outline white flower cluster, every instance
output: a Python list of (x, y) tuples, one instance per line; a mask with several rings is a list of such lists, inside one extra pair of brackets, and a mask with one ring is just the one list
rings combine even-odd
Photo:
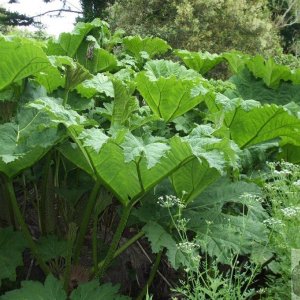
[(288, 208), (281, 209), (281, 210), (285, 217), (291, 218), (296, 216), (300, 211), (300, 207), (286, 207)]
[(166, 195), (164, 196), (160, 196), (158, 199), (157, 203), (162, 207), (166, 208), (170, 208), (176, 206), (181, 207), (179, 208), (184, 208), (185, 206), (183, 202), (177, 197), (173, 195)]
[(177, 244), (177, 248), (183, 252), (185, 253), (189, 253), (191, 254), (195, 252), (199, 247), (196, 243), (191, 242), (187, 241), (182, 241), (184, 242), (180, 242)]
[(291, 174), (291, 171), (286, 169), (283, 169), (279, 171), (278, 170), (274, 170), (273, 174), (279, 176), (286, 176)]
[(265, 220), (262, 222), (268, 226), (285, 226), (285, 225), (281, 220), (273, 218), (270, 218)]
[(300, 179), (298, 179), (298, 180), (293, 183), (293, 184), (296, 188), (300, 189)]
[(245, 192), (246, 193), (244, 193), (238, 198), (248, 200), (253, 200), (257, 202), (261, 203), (263, 202), (263, 198), (260, 196), (256, 194), (253, 194)]
[(189, 219), (182, 218), (177, 221), (177, 226), (178, 230), (185, 231), (187, 230), (187, 225), (190, 219)]
[[(299, 165), (283, 161), (279, 162), (267, 162), (267, 164), (275, 176), (280, 176), (282, 177), (288, 175), (294, 175), (292, 176), (299, 174), (300, 170), (300, 169)], [(279, 169), (280, 169), (280, 171), (276, 170)]]

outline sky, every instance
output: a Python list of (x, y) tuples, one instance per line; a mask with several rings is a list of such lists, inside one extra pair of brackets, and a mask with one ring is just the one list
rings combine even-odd
[[(15, 11), (31, 16), (37, 15), (48, 11), (62, 8), (62, 2), (58, 0), (53, 0), (49, 3), (44, 3), (43, 0), (18, 0), (18, 3), (12, 4), (8, 4), (9, 0), (0, 0), (0, 6), (4, 7), (11, 11)], [(35, 18), (35, 20), (40, 22), (46, 26), (45, 30), (48, 34), (58, 36), (62, 32), (67, 32), (73, 30), (75, 20), (78, 15), (79, 14), (73, 13), (62, 12), (61, 17), (54, 17), (55, 13), (48, 14), (40, 17)], [(66, 0), (67, 7), (73, 10), (77, 11), (81, 11), (80, 0)], [(37, 30), (32, 26), (28, 27), (25, 28), (32, 31)]]

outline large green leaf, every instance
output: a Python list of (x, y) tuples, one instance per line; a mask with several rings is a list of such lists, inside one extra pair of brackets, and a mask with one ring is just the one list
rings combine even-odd
[(180, 57), (186, 66), (202, 74), (206, 73), (213, 68), (223, 60), (223, 58), (221, 55), (208, 53), (209, 52), (192, 52), (185, 50), (176, 50), (175, 53), (178, 57)]
[(98, 153), (99, 153), (104, 144), (108, 141), (109, 137), (102, 132), (101, 130), (95, 128), (91, 128), (89, 129), (85, 129), (78, 137), (79, 140), (83, 140), (83, 146), (92, 148)]
[(214, 132), (210, 126), (204, 125), (198, 125), (191, 133), (188, 137), (184, 138), (190, 145), (195, 158), (187, 164), (172, 174), (171, 179), (174, 188), (179, 198), (185, 192), (183, 198), (186, 202), (191, 201), (209, 185), (222, 175), (224, 175), (229, 167), (238, 168), (238, 163), (237, 165), (238, 158), (237, 154), (239, 149), (234, 143), (226, 138), (218, 138), (213, 136)]
[(247, 62), (247, 66), (252, 73), (256, 77), (262, 78), (264, 82), (268, 87), (273, 88), (277, 88), (279, 85), (281, 80), (285, 81), (290, 80), (291, 76), (291, 71), (289, 67), (277, 64), (275, 62), (273, 58), (266, 60), (262, 57), (262, 56), (258, 55), (251, 59)]
[(204, 160), (201, 164), (197, 158), (196, 158), (172, 174), (171, 178), (172, 184), (175, 190), (177, 195), (181, 197), (183, 195), (185, 203), (191, 201), (198, 195), (206, 188), (220, 177), (220, 173), (216, 169), (209, 167), (208, 163)]
[(126, 124), (125, 123), (134, 111), (136, 111), (139, 107), (136, 98), (131, 95), (129, 91), (127, 86), (120, 81), (121, 80), (114, 79), (113, 82), (114, 92), (114, 96), (113, 109), (111, 123), (112, 127), (122, 125)]
[(188, 206), (184, 213), (184, 217), (189, 220), (187, 227), (196, 233), (202, 250), (206, 252), (211, 256), (224, 263), (228, 263), (234, 254), (244, 255), (251, 253), (254, 249), (263, 252), (268, 242), (268, 236), (266, 227), (262, 221), (269, 217), (259, 201), (260, 191), (256, 185), (243, 182), (230, 183), (228, 179), (222, 179), (213, 184)]
[(284, 81), (280, 83), (278, 87), (275, 89), (268, 88), (264, 83), (262, 79), (256, 79), (247, 68), (242, 71), (231, 77), (230, 81), (234, 83), (236, 87), (236, 91), (232, 92), (231, 93), (230, 97), (241, 97), (244, 99), (253, 99), (259, 101), (263, 103), (275, 103), (281, 105), (283, 105), (293, 101), (299, 104), (300, 98), (300, 84), (294, 85), (289, 82)]
[(89, 98), (94, 97), (97, 93), (106, 95), (106, 96), (110, 97), (114, 97), (114, 89), (113, 84), (110, 78), (107, 76), (103, 74), (99, 73), (92, 78), (84, 81), (76, 87), (77, 92), (83, 96), (87, 98)]
[(74, 300), (96, 300), (100, 299), (111, 300), (129, 300), (132, 298), (118, 294), (119, 286), (117, 285), (113, 286), (113, 285), (109, 283), (101, 285), (95, 280), (79, 285), (76, 289), (72, 291), (72, 292), (69, 298), (63, 288), (62, 282), (57, 279), (52, 275), (48, 275), (45, 281), (44, 285), (38, 281), (24, 281), (20, 284), (23, 286), (19, 289), (7, 292), (7, 293), (0, 297), (1, 300), (60, 300), (65, 300), (69, 299)]
[(230, 51), (232, 52), (227, 52), (222, 54), (222, 55), (227, 61), (232, 72), (234, 73), (238, 73), (242, 71), (244, 69), (247, 62), (250, 58), (250, 56), (238, 51)]
[(294, 145), (289, 143), (289, 141), (285, 141), (287, 142), (281, 148), (281, 150), (278, 156), (278, 158), (290, 162), (294, 164), (300, 164), (300, 145)]
[(28, 107), (34, 108), (40, 111), (47, 113), (50, 117), (52, 122), (57, 123), (57, 124), (62, 123), (67, 127), (74, 125), (75, 126), (83, 123), (87, 121), (85, 117), (80, 115), (75, 111), (68, 109), (65, 108), (61, 103), (62, 103), (61, 99), (58, 99), (46, 97), (41, 99), (36, 99), (36, 100), (29, 103)]
[(82, 65), (70, 57), (66, 56), (49, 56), (49, 60), (51, 61), (51, 66), (43, 72), (38, 73), (36, 77), (38, 82), (46, 87), (48, 92), (51, 92), (56, 89), (60, 86), (64, 87), (68, 91), (73, 90), (76, 86), (83, 82), (84, 80), (92, 78), (92, 76), (88, 70)]
[(15, 232), (10, 228), (0, 228), (0, 287), (2, 279), (8, 279), (13, 281), (16, 280), (16, 268), (23, 265), (23, 252), (26, 247), (26, 243), (23, 236), (21, 232)]
[[(31, 127), (29, 122), (26, 126), (36, 131), (31, 136), (27, 136), (25, 127), (20, 127), (20, 125), (15, 123), (8, 123), (0, 125), (0, 172), (11, 178), (15, 176), (23, 170), (31, 166), (41, 158), (49, 149), (49, 147), (56, 143), (58, 138), (56, 129), (43, 130), (39, 130), (35, 125)], [(43, 144), (43, 139), (47, 138), (47, 143)], [(23, 134), (22, 129), (25, 133), (25, 138), (22, 137)], [(39, 134), (41, 137), (38, 145)]]
[(143, 53), (145, 52), (148, 54), (149, 58), (153, 58), (155, 55), (159, 54), (163, 54), (168, 51), (171, 47), (167, 44), (167, 42), (157, 37), (151, 38), (152, 37), (142, 38), (139, 36), (128, 36), (123, 39), (123, 43), (125, 50), (126, 51), (137, 59), (139, 59), (144, 56)]
[(98, 19), (96, 19), (90, 23), (83, 23), (79, 22), (75, 27), (71, 33), (61, 33), (59, 37), (58, 41), (50, 40), (48, 46), (47, 55), (66, 55), (70, 57), (74, 57), (80, 45), (88, 34), (92, 29), (102, 27), (102, 22)]
[(20, 289), (11, 291), (0, 297), (1, 300), (23, 300), (27, 299), (34, 300), (66, 300), (67, 296), (63, 288), (63, 284), (58, 280), (51, 275), (46, 278), (44, 285), (38, 281), (24, 281), (21, 283), (22, 287)]
[(153, 167), (157, 164), (170, 148), (167, 144), (154, 137), (150, 136), (142, 138), (140, 137), (136, 137), (130, 133), (125, 135), (125, 139), (121, 146), (124, 150), (125, 162), (137, 161), (137, 157), (138, 158), (144, 155), (147, 161), (147, 166), (149, 169)]
[[(117, 69), (118, 62), (116, 56), (104, 49), (100, 48), (96, 48), (93, 50), (88, 50), (93, 48), (87, 48), (87, 52), (85, 57), (85, 61), (81, 61), (82, 64), (92, 73), (102, 72), (109, 71), (113, 71)], [(90, 56), (88, 56), (88, 52), (90, 52)]]
[(59, 87), (63, 87), (65, 84), (65, 79), (58, 69), (53, 65), (50, 65), (41, 72), (35, 74), (36, 81), (40, 84), (45, 87), (48, 93), (50, 93), (57, 89)]
[(0, 47), (0, 58), (1, 56), (0, 65), (0, 90), (13, 82), (16, 82), (31, 75), (35, 74), (49, 67), (50, 63), (46, 55), (42, 49), (34, 43), (33, 44), (28, 41), (24, 40), (14, 40), (10, 41), (6, 40), (1, 40)]
[(239, 149), (235, 143), (228, 139), (223, 137), (221, 138), (215, 136), (216, 132), (211, 126), (207, 125), (199, 125), (193, 129), (189, 136), (183, 138), (190, 144), (193, 154), (198, 158), (201, 163), (203, 158), (206, 160), (211, 168), (215, 168), (220, 174), (225, 175), (225, 170), (229, 167), (238, 168), (238, 153)]
[(169, 261), (174, 269), (178, 269), (181, 266), (185, 266), (187, 259), (178, 247), (176, 243), (171, 234), (166, 231), (161, 225), (153, 221), (149, 221), (142, 229), (145, 233), (145, 235), (151, 244), (151, 248), (153, 253), (157, 253), (165, 248), (167, 249), (167, 256)]
[(273, 104), (274, 105), (266, 105), (252, 109), (248, 111), (238, 108), (236, 111), (235, 117), (231, 119), (230, 130), (231, 137), (241, 148), (245, 148), (247, 146), (253, 145), (281, 137), (289, 137), (294, 138), (299, 141), (300, 120), (297, 118), (291, 115), (284, 109)]
[(295, 85), (300, 85), (300, 68), (292, 70), (291, 71), (291, 76), (290, 78)]
[(151, 109), (158, 117), (163, 118), (166, 122), (174, 119), (190, 110), (204, 100), (204, 96), (209, 97), (209, 90), (208, 84), (193, 72), (188, 72), (192, 70), (186, 70), (183, 66), (167, 61), (152, 61), (146, 64), (147, 71), (139, 73), (136, 78), (137, 88)]
[[(177, 137), (172, 138), (166, 144), (170, 149), (152, 168), (148, 169), (148, 162), (144, 152), (140, 152), (140, 159), (136, 161), (125, 162), (124, 151), (122, 147), (123, 138), (118, 145), (117, 141), (111, 138), (103, 145), (99, 153), (96, 151), (95, 147), (90, 147), (81, 145), (77, 138), (73, 136), (81, 147), (73, 148), (70, 145), (60, 149), (63, 154), (75, 164), (82, 168), (89, 173), (93, 172), (100, 181), (109, 188), (125, 206), (130, 199), (135, 199), (139, 197), (163, 179), (194, 157), (189, 145)], [(85, 157), (87, 163), (79, 165), (77, 161), (79, 156), (83, 151), (86, 154), (79, 157)], [(87, 138), (84, 142), (87, 143)]]
[(223, 96), (224, 97), (216, 97), (215, 101), (207, 102), (210, 110), (214, 115), (218, 112), (222, 114), (222, 120), (224, 124), (229, 130), (230, 138), (236, 142), (241, 149), (249, 146), (279, 138), (288, 138), (295, 141), (295, 143), (299, 143), (300, 138), (299, 134), (300, 126), (300, 120), (294, 116), (287, 110), (282, 107), (272, 104), (261, 105), (260, 103), (252, 100), (244, 101), (241, 99), (229, 99)]
[(171, 77), (175, 77), (178, 79), (182, 80), (195, 79), (202, 78), (200, 74), (195, 71), (187, 68), (177, 63), (167, 60), (151, 60), (146, 63), (144, 67), (150, 80), (153, 81), (157, 80), (162, 77), (167, 78)]
[(48, 236), (44, 236), (39, 239), (37, 243), (37, 248), (39, 253), (43, 258), (44, 261), (48, 261), (55, 258), (62, 257), (66, 257), (67, 255), (67, 241), (65, 240), (60, 239), (56, 236), (54, 235), (50, 235)]
[(110, 283), (108, 283), (101, 285), (100, 286), (97, 280), (94, 280), (87, 283), (82, 284), (71, 293), (70, 298), (72, 300), (97, 300), (101, 299), (110, 300), (129, 300), (132, 298), (118, 294), (119, 288), (118, 284), (114, 286)]
[(83, 170), (88, 174), (95, 180), (97, 179), (96, 173), (93, 168), (93, 167), (90, 163), (90, 159), (86, 157), (86, 153), (78, 148), (77, 144), (68, 142), (65, 142), (65, 143), (59, 146), (58, 148), (61, 153), (71, 161), (74, 165)]

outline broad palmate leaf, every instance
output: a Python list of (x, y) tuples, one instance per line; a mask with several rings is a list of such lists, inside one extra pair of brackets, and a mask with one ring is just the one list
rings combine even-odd
[(24, 40), (6, 40), (2, 39), (0, 43), (0, 71), (0, 90), (13, 82), (16, 82), (31, 75), (33, 75), (49, 67), (50, 63), (46, 55), (42, 49), (34, 43)]
[(180, 57), (186, 66), (202, 74), (206, 73), (218, 64), (223, 60), (223, 56), (216, 54), (212, 54), (207, 52), (201, 53), (203, 52), (192, 52), (185, 50), (176, 50), (175, 53), (178, 57)]
[(219, 119), (229, 130), (230, 138), (237, 143), (240, 148), (243, 148), (272, 140), (278, 138), (288, 138), (298, 144), (300, 141), (300, 137), (299, 133), (300, 129), (300, 120), (283, 107), (273, 104), (269, 105), (269, 104), (262, 105), (258, 102), (253, 100), (229, 99), (224, 96), (220, 97), (216, 97), (214, 101), (207, 101), (207, 104), (211, 113), (220, 117)]
[(38, 253), (42, 256), (44, 261), (48, 261), (55, 258), (62, 257), (66, 257), (67, 255), (67, 241), (65, 240), (60, 239), (56, 236), (54, 235), (50, 235), (48, 236), (44, 236), (39, 239), (37, 243)]
[(119, 286), (115, 285), (115, 286), (109, 283), (101, 285), (100, 286), (97, 280), (91, 281), (80, 285), (72, 292), (69, 298), (63, 288), (63, 283), (57, 279), (52, 275), (48, 275), (45, 281), (44, 285), (38, 281), (23, 281), (21, 284), (21, 288), (16, 290), (10, 291), (0, 297), (1, 300), (26, 300), (68, 300), (66, 299), (75, 300), (96, 300), (100, 299), (111, 300), (129, 300), (132, 298), (118, 294)]
[[(23, 170), (31, 166), (41, 158), (56, 141), (56, 131), (52, 131), (52, 130), (44, 132), (45, 136), (49, 139), (48, 141), (48, 145), (41, 146), (36, 144), (36, 139), (39, 135), (32, 135), (33, 139), (31, 141), (31, 137), (27, 137), (24, 141), (22, 138), (22, 131), (23, 128), (25, 130), (24, 126), (21, 130), (20, 125), (13, 123), (8, 123), (0, 125), (0, 172), (11, 178), (15, 176)], [(38, 129), (33, 125), (34, 130)]]
[(184, 255), (178, 247), (176, 242), (173, 238), (171, 234), (170, 234), (159, 224), (153, 221), (149, 221), (142, 229), (145, 233), (145, 234), (151, 245), (152, 252), (157, 253), (165, 248), (167, 249), (167, 256), (169, 261), (174, 269), (178, 269), (181, 266), (185, 266), (188, 258)]
[[(125, 161), (125, 155), (130, 156), (124, 153), (124, 138), (118, 139), (111, 138), (103, 144), (100, 151), (98, 146), (93, 144), (91, 136), (91, 143), (87, 134), (83, 142), (77, 137), (76, 132), (72, 136), (78, 146), (74, 148), (74, 144), (65, 144), (65, 146), (60, 148), (61, 152), (70, 160), (75, 164), (83, 169), (92, 176), (98, 178), (105, 186), (111, 190), (125, 206), (130, 199), (136, 199), (142, 195), (148, 190), (177, 169), (193, 158), (194, 156), (189, 145), (178, 137), (174, 137), (164, 143), (164, 146), (154, 143), (154, 148), (158, 147), (152, 155), (148, 150), (147, 155), (140, 149), (145, 149), (146, 145), (139, 140), (136, 151), (132, 144), (126, 143), (134, 152), (134, 158), (139, 154), (140, 158), (134, 161)], [(77, 163), (80, 157), (84, 162)], [(149, 170), (149, 165), (152, 166)], [(84, 130), (81, 135), (85, 132)]]
[(191, 201), (209, 185), (222, 175), (224, 175), (229, 168), (238, 169), (238, 147), (232, 141), (225, 137), (223, 138), (219, 138), (215, 137), (213, 128), (207, 125), (198, 125), (191, 133), (191, 134), (183, 139), (189, 143), (195, 158), (176, 171), (171, 176), (171, 180), (174, 188), (178, 196), (181, 197), (184, 190), (185, 192), (183, 198), (186, 202)]
[(168, 61), (150, 61), (145, 66), (146, 70), (138, 74), (136, 78), (137, 88), (153, 112), (154, 114), (168, 122), (185, 113), (197, 105), (204, 100), (204, 96), (208, 97), (210, 96), (208, 83), (199, 76), (195, 75), (194, 70), (188, 70), (178, 64)]
[(244, 70), (235, 75), (230, 78), (230, 81), (234, 83), (237, 89), (231, 93), (230, 98), (237, 97), (241, 97), (244, 99), (251, 99), (256, 100), (262, 103), (272, 103), (280, 105), (283, 105), (293, 101), (299, 104), (300, 98), (300, 84), (295, 85), (290, 82), (282, 81), (276, 89), (268, 88), (264, 83), (262, 79), (257, 79), (248, 69), (244, 69)]
[(17, 231), (15, 232), (10, 228), (0, 228), (0, 287), (2, 279), (8, 279), (13, 281), (16, 280), (16, 268), (23, 265), (23, 252), (26, 247), (26, 242), (23, 237), (22, 233)]
[(147, 166), (149, 169), (153, 167), (157, 164), (170, 148), (170, 147), (159, 139), (151, 136), (145, 137), (147, 138), (136, 137), (130, 133), (125, 135), (125, 139), (121, 146), (124, 150), (125, 162), (137, 161), (137, 158), (145, 156), (147, 162)]
[(227, 179), (223, 178), (212, 185), (206, 190), (188, 206), (184, 213), (184, 217), (189, 220), (187, 227), (197, 234), (197, 239), (201, 245), (203, 251), (207, 252), (211, 256), (224, 263), (228, 263), (233, 254), (245, 255), (250, 253), (256, 249), (263, 251), (267, 244), (268, 240), (268, 235), (266, 227), (263, 223), (264, 219), (269, 217), (259, 202), (260, 190), (255, 184), (251, 184), (244, 182), (238, 182), (232, 183)]
[(276, 64), (273, 58), (266, 60), (262, 57), (262, 56), (258, 55), (249, 60), (247, 63), (247, 66), (251, 72), (252, 72), (255, 77), (262, 78), (264, 82), (268, 87), (273, 88), (277, 88), (279, 85), (281, 80), (286, 81), (290, 79), (291, 77), (291, 72), (289, 68), (289, 67), (282, 65)]
[(8, 292), (4, 295), (0, 297), (1, 300), (23, 300), (27, 299), (34, 300), (66, 300), (67, 296), (63, 288), (63, 284), (52, 275), (49, 275), (46, 279), (44, 285), (38, 281), (23, 281), (21, 284), (22, 288)]
[(157, 37), (153, 38), (149, 37), (145, 38), (141, 38), (140, 36), (128, 36), (123, 39), (123, 43), (125, 50), (126, 51), (137, 59), (141, 58), (144, 52), (148, 53), (149, 58), (153, 58), (154, 56), (158, 54), (162, 54), (166, 52), (171, 48), (167, 43), (167, 42)]
[(98, 280), (94, 280), (87, 283), (82, 284), (71, 293), (70, 300), (98, 300), (102, 299), (109, 300), (129, 300), (132, 298), (118, 294), (119, 288), (118, 284), (113, 286), (111, 283), (107, 283), (99, 286)]
[(114, 90), (112, 81), (106, 75), (99, 73), (92, 78), (84, 81), (76, 87), (77, 92), (83, 96), (87, 98), (90, 98), (94, 96), (98, 93), (103, 94), (109, 97), (114, 97)]
[(84, 40), (88, 34), (92, 29), (101, 27), (103, 22), (98, 19), (96, 19), (90, 23), (83, 23), (81, 22), (77, 23), (73, 31), (69, 33), (61, 33), (57, 42), (49, 38), (48, 44), (47, 55), (65, 55), (70, 57), (74, 57), (79, 47)]

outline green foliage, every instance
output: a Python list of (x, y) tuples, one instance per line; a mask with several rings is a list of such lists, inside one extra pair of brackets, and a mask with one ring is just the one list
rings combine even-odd
[(172, 120), (188, 111), (204, 100), (204, 96), (209, 92), (206, 88), (207, 83), (203, 81), (200, 77), (197, 78), (193, 73), (178, 64), (168, 61), (161, 61), (157, 60), (148, 62), (145, 67), (147, 71), (139, 73), (136, 79), (137, 83), (137, 88), (144, 98), (147, 103), (155, 114), (159, 117), (164, 119), (166, 122)]
[(131, 94), (128, 87), (121, 81), (117, 79), (116, 78), (113, 82), (114, 92), (114, 100), (112, 113), (111, 120), (111, 126), (114, 127), (125, 125), (127, 120), (129, 119), (131, 114), (135, 112), (139, 107), (139, 106), (135, 97), (131, 96)]
[(228, 183), (228, 181), (220, 180), (206, 190), (187, 207), (186, 213), (184, 217), (189, 220), (187, 227), (197, 233), (196, 239), (201, 246), (202, 251), (206, 252), (211, 256), (225, 263), (231, 258), (232, 253), (247, 254), (254, 252), (255, 248), (259, 248), (262, 255), (265, 250), (266, 245), (268, 241), (267, 230), (263, 222), (267, 215), (265, 211), (259, 202), (261, 193), (258, 187), (253, 184), (249, 184), (244, 182)]
[(57, 236), (53, 235), (48, 235), (50, 236), (44, 236), (39, 239), (37, 244), (38, 250), (41, 254), (42, 255), (44, 260), (47, 261), (60, 257), (66, 257), (67, 253), (67, 242), (64, 240), (59, 239)]
[(186, 262), (186, 258), (185, 258), (183, 253), (178, 248), (176, 242), (172, 237), (162, 226), (155, 222), (150, 221), (143, 227), (143, 231), (144, 231), (147, 238), (150, 242), (153, 253), (157, 253), (165, 248), (167, 249), (167, 257), (173, 268), (177, 269), (181, 266), (184, 266)]
[[(39, 282), (35, 281), (23, 281), (21, 289), (16, 290), (8, 292), (4, 295), (0, 297), (1, 300), (18, 300), (31, 299), (36, 300), (40, 299), (47, 300), (66, 300), (67, 298), (66, 292), (64, 290), (61, 282), (51, 275), (46, 278), (44, 285)], [(89, 299), (93, 300), (99, 299), (99, 297), (109, 300), (128, 300), (132, 298), (124, 296), (118, 294), (119, 286), (113, 286), (110, 284), (106, 284), (99, 286), (98, 281), (92, 281), (81, 285), (71, 293), (70, 298), (72, 300), (85, 300)]]
[(26, 247), (26, 243), (21, 233), (16, 231), (15, 232), (10, 228), (0, 228), (0, 284), (3, 279), (8, 279), (13, 281), (16, 280), (16, 268), (23, 265), (22, 254)]
[(74, 29), (71, 33), (62, 33), (57, 41), (49, 40), (47, 52), (48, 55), (65, 55), (70, 57), (74, 57), (79, 47), (84, 40), (84, 39), (93, 28), (99, 28), (102, 24), (99, 19), (95, 19), (92, 23), (78, 23)]
[(182, 59), (186, 66), (198, 72), (203, 75), (213, 68), (214, 66), (218, 64), (223, 60), (222, 56), (215, 54), (211, 54), (207, 52), (202, 53), (200, 52), (192, 52), (185, 50), (177, 50), (176, 49), (175, 54)]
[(252, 100), (243, 100), (239, 98), (231, 99), (220, 95), (215, 102), (207, 102), (211, 114), (210, 118), (216, 122), (220, 123), (228, 129), (231, 139), (235, 141), (241, 149), (264, 142), (281, 137), (287, 137), (294, 140), (298, 144), (298, 126), (300, 126), (299, 119), (290, 114), (287, 110), (274, 104), (261, 105), (259, 102)]
[(0, 90), (12, 83), (18, 81), (31, 75), (33, 75), (47, 68), (50, 64), (49, 60), (44, 52), (37, 44), (24, 40), (7, 40), (2, 37), (1, 40), (0, 53), (1, 57), (6, 57), (6, 60), (1, 60), (0, 65), (1, 70), (0, 81)]
[(18, 300), (31, 299), (36, 300), (40, 299), (49, 300), (66, 300), (66, 293), (63, 289), (62, 284), (54, 276), (50, 275), (46, 279), (44, 285), (37, 281), (22, 281), (22, 288), (20, 289), (8, 292), (0, 298), (2, 300), (13, 300), (11, 299)]
[[(22, 171), (30, 166), (43, 157), (50, 147), (57, 142), (58, 135), (56, 129), (43, 130), (43, 128), (38, 128), (33, 120), (20, 120), (20, 124), (12, 123), (8, 123), (0, 125), (0, 131), (1, 135), (0, 138), (1, 142), (0, 153), (1, 160), (0, 161), (0, 171), (10, 177), (14, 177)], [(36, 130), (30, 137), (27, 130)], [(38, 137), (41, 132), (45, 134), (43, 137), (45, 140)], [(36, 118), (38, 118), (37, 114)]]
[(299, 101), (299, 97), (300, 85), (294, 85), (290, 83), (286, 82), (282, 82), (277, 89), (271, 89), (266, 86), (263, 81), (256, 78), (246, 69), (231, 77), (230, 81), (234, 83), (236, 87), (236, 91), (230, 93), (229, 95), (232, 97), (241, 97), (244, 99), (252, 99), (257, 100), (263, 103), (268, 103), (285, 104), (291, 102), (295, 102)]
[(147, 191), (171, 173), (181, 165), (183, 161), (191, 159), (192, 155), (191, 151), (186, 143), (182, 142), (180, 138), (174, 137), (162, 148), (165, 149), (171, 148), (167, 155), (161, 158), (160, 163), (149, 169), (148, 166), (149, 162), (147, 156), (148, 154), (137, 149), (138, 159), (127, 163), (124, 159), (124, 151), (126, 148), (126, 144), (123, 144), (123, 138), (120, 144), (116, 143), (117, 141), (111, 138), (102, 146), (101, 151), (97, 154), (95, 147), (84, 147), (86, 155), (85, 157), (87, 164), (80, 163), (76, 163), (81, 152), (80, 147), (65, 148), (61, 149), (63, 155), (80, 167), (84, 167), (87, 172), (93, 172), (94, 176), (98, 178), (111, 190), (124, 205), (128, 204), (130, 199), (137, 199)]
[(89, 98), (91, 98), (97, 94), (103, 94), (109, 97), (113, 97), (114, 96), (114, 92), (113, 85), (111, 81), (106, 75), (99, 73), (92, 78), (84, 81), (80, 84), (78, 85), (76, 89), (78, 93), (84, 97)]
[[(268, 267), (270, 271), (267, 295), (270, 298), (279, 299), (285, 297), (285, 291), (290, 288), (291, 270), (296, 264), (296, 259), (293, 265), (292, 249), (299, 249), (300, 240), (296, 232), (300, 222), (299, 209), (299, 196), (300, 170), (299, 165), (294, 165), (290, 163), (282, 161), (283, 162), (268, 163), (269, 171), (262, 175), (263, 181), (263, 191), (265, 196), (269, 198), (268, 209), (269, 217), (265, 221), (272, 234), (270, 234), (270, 248), (274, 254), (274, 259)], [(273, 276), (280, 276), (277, 285), (272, 284)]]
[[(104, 277), (113, 260), (139, 238), (146, 236), (158, 258), (165, 253), (173, 269), (191, 269), (194, 273), (201, 268), (197, 254), (201, 251), (216, 262), (228, 263), (231, 254), (243, 255), (262, 264), (266, 259), (267, 230), (263, 221), (267, 216), (256, 195), (260, 193), (258, 186), (239, 180), (243, 178), (249, 181), (242, 167), (262, 165), (271, 148), (277, 156), (299, 162), (299, 106), (295, 103), (282, 103), (282, 98), (297, 100), (299, 84), (299, 70), (278, 64), (272, 59), (264, 60), (261, 55), (253, 57), (236, 51), (216, 55), (200, 52), (174, 51), (184, 62), (155, 58), (164, 54), (171, 48), (160, 38), (122, 37), (111, 34), (105, 21), (96, 20), (91, 23), (77, 25), (72, 33), (63, 33), (58, 40), (49, 40), (44, 48), (28, 40), (2, 37), (4, 77), (0, 81), (0, 105), (9, 116), (1, 116), (0, 133), (0, 171), (4, 210), (0, 214), (13, 225), (15, 217), (29, 244), (31, 253), (47, 276), (45, 283), (23, 281), (21, 289), (6, 293), (1, 299), (23, 299), (29, 295), (47, 299), (66, 299), (72, 268), (80, 262), (84, 247), (91, 246), (84, 237), (91, 232), (93, 266), (86, 277)], [(18, 234), (5, 228), (2, 248), (4, 265), (0, 278), (14, 280), (16, 267), (22, 265), (21, 254), (25, 246)], [(91, 299), (101, 296), (108, 299), (127, 299), (117, 294), (118, 288), (108, 284), (99, 286), (95, 280), (80, 286), (70, 294), (70, 299)], [(207, 73), (220, 63), (227, 63), (235, 75), (228, 81), (203, 78)], [(99, 260), (99, 219), (103, 228), (112, 232), (111, 242), (108, 248), (101, 248), (104, 258)], [(29, 204), (33, 220), (37, 220), (37, 233), (31, 235), (19, 206), (19, 197), (26, 213)], [(59, 272), (64, 282), (60, 282), (48, 273), (59, 259), (66, 261)], [(13, 260), (8, 262), (6, 242), (12, 238), (17, 250)], [(135, 235), (120, 244), (124, 229), (133, 224)], [(105, 224), (108, 211), (114, 214), (114, 221), (109, 225)], [(37, 195), (33, 201), (27, 194), (32, 185)], [(53, 218), (51, 231), (44, 218), (45, 214)], [(46, 232), (55, 232), (60, 234), (44, 236)], [(172, 2), (160, 4), (162, 10)], [(21, 192), (16, 195), (13, 183)], [(177, 10), (181, 13), (182, 5), (178, 3)], [(225, 8), (217, 1), (217, 9)], [(161, 207), (155, 202), (158, 194)], [(40, 58), (46, 64), (41, 69)], [(250, 192), (252, 196), (245, 196), (242, 192)], [(181, 229), (175, 229), (181, 219)], [(21, 45), (26, 51), (18, 53)], [(150, 284), (155, 275), (151, 273)]]
[(124, 154), (125, 162), (130, 163), (128, 162), (134, 161), (141, 156), (144, 155), (146, 159), (147, 163), (147, 168), (149, 169), (155, 166), (161, 159), (161, 158), (165, 156), (170, 147), (163, 142), (163, 138), (160, 142), (160, 139), (151, 136), (143, 139), (138, 137), (136, 137), (129, 133), (130, 134), (126, 134), (124, 141), (121, 146), (124, 150)]
[(256, 77), (262, 78), (264, 82), (267, 86), (272, 88), (276, 88), (279, 86), (280, 80), (282, 80), (286, 81), (290, 79), (290, 71), (288, 67), (287, 66), (277, 65), (272, 58), (271, 58), (266, 61), (260, 56), (256, 56), (250, 60), (247, 64), (247, 66), (252, 73)]
[(135, 57), (135, 59), (140, 60), (144, 56), (151, 58), (158, 54), (163, 54), (168, 51), (170, 47), (167, 43), (167, 42), (159, 38), (144, 38), (144, 39), (139, 36), (128, 36), (130, 37), (125, 37), (123, 40), (123, 44), (126, 52), (131, 55)]
[(70, 299), (73, 300), (96, 300), (100, 298), (101, 299), (114, 300), (129, 300), (132, 298), (124, 296), (118, 294), (119, 287), (117, 285), (113, 286), (113, 285), (109, 283), (105, 284), (99, 286), (98, 282), (95, 280), (84, 284), (82, 284), (76, 289), (71, 293)]

